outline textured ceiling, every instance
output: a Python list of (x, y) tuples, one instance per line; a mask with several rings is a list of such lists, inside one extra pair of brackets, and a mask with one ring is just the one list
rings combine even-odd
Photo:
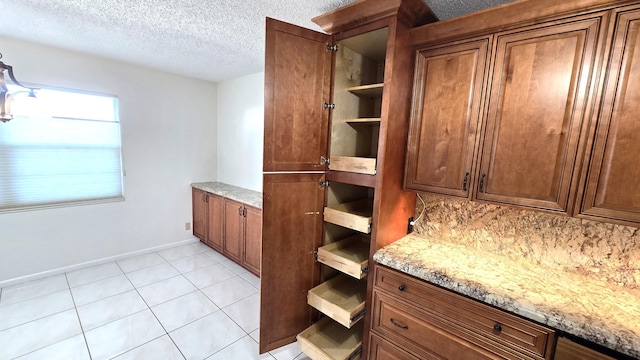
[[(215, 81), (219, 81), (261, 71), (264, 63), (264, 25), (266, 16), (316, 30), (320, 30), (310, 19), (325, 12), (350, 3), (355, 0), (94, 0), (0, 0), (0, 35), (26, 40), (150, 67), (192, 77)], [(424, 0), (441, 20), (511, 1), (506, 0)], [(4, 53), (5, 61), (10, 64), (12, 54)]]

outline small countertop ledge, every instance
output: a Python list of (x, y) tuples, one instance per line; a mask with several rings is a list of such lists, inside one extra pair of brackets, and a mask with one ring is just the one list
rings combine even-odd
[(259, 209), (262, 209), (262, 193), (257, 191), (247, 189), (219, 182), (202, 182), (200, 183), (193, 183), (190, 185), (194, 188), (234, 200)]
[(575, 273), (546, 267), (524, 260), (519, 261), (500, 255), (469, 248), (461, 245), (409, 235), (379, 250), (372, 258), (378, 263), (475, 299), (485, 303), (617, 351), (635, 358), (640, 358), (640, 290), (616, 285)]

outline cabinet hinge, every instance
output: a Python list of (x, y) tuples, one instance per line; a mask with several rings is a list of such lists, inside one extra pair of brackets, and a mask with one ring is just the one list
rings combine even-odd
[(323, 107), (326, 110), (332, 109), (331, 110), (335, 109), (335, 104), (331, 103), (324, 102)]
[(318, 261), (318, 255), (317, 251), (314, 251), (314, 257), (316, 264)]
[(338, 46), (337, 44), (333, 44), (333, 45), (329, 43), (327, 43), (326, 48), (327, 51), (338, 51)]
[(330, 185), (330, 181), (326, 180), (320, 180), (319, 182), (319, 186), (322, 187), (329, 187)]
[(325, 156), (321, 156), (320, 161), (320, 165), (329, 165), (330, 163), (330, 159), (328, 158), (323, 157)]

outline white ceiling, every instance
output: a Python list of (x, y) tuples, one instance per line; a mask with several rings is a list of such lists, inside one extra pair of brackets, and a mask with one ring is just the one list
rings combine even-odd
[[(270, 17), (319, 31), (318, 26), (311, 22), (311, 18), (354, 1), (350, 0), (109, 0), (0, 0), (0, 35), (21, 39), (164, 70), (169, 72), (212, 81), (219, 81), (261, 71), (264, 63), (264, 37), (265, 17)], [(507, 0), (424, 0), (441, 20), (511, 1)], [(4, 61), (11, 65), (11, 53), (4, 53)]]

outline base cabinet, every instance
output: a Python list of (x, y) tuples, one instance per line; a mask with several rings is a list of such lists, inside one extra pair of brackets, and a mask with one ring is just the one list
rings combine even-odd
[[(373, 293), (373, 305), (371, 327), (371, 333), (382, 338), (396, 346), (418, 354), (420, 359), (552, 359), (556, 335), (555, 331), (445, 290), (396, 271), (376, 265)], [(377, 345), (372, 344), (370, 350)]]
[(254, 274), (260, 276), (260, 266), (262, 235), (262, 210), (201, 190), (192, 188), (193, 220), (193, 235), (199, 238), (204, 243), (216, 250)]
[(198, 189), (192, 188), (192, 195), (193, 217), (193, 235), (197, 237), (203, 242), (217, 251), (223, 252), (223, 229), (222, 225), (223, 213), (223, 198)]

